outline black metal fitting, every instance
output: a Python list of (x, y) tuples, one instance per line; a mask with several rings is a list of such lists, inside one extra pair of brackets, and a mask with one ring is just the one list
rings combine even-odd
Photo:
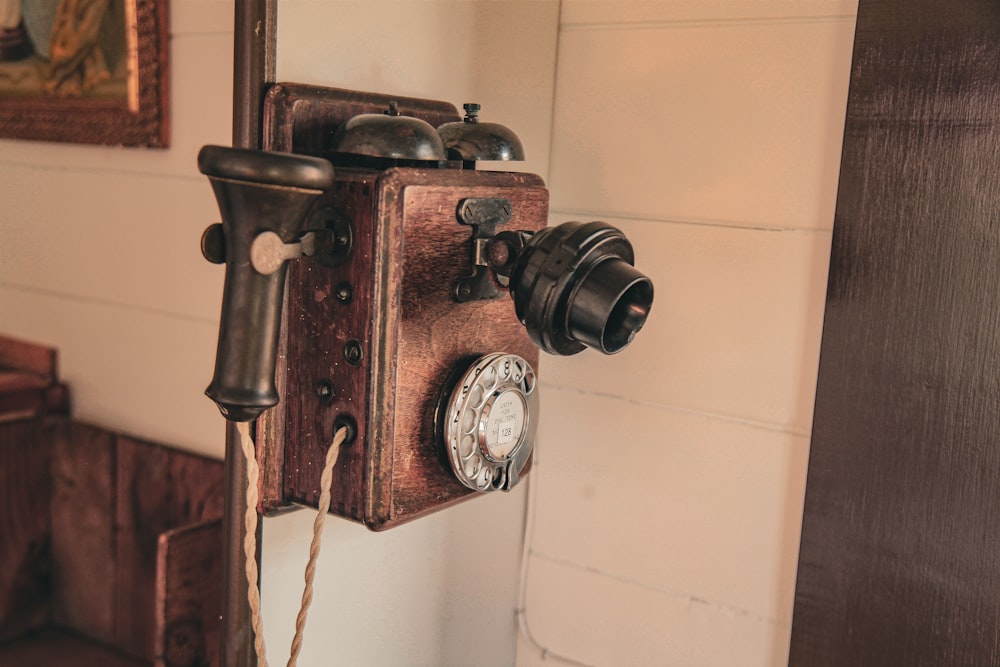
[(533, 234), (525, 231), (505, 231), (497, 234), (489, 241), (486, 254), (489, 265), (498, 276), (509, 278), (518, 257), (527, 245)]
[[(553, 227), (547, 228), (531, 236), (517, 256), (510, 271), (510, 288), (518, 318), (525, 326), (532, 341), (547, 353), (572, 356), (589, 346), (606, 354), (618, 353), (629, 344), (647, 319), (653, 296), (653, 283), (634, 267), (634, 250), (621, 230), (602, 222), (569, 222)], [(505, 235), (500, 241), (509, 242)]]
[(334, 290), (334, 294), (337, 301), (342, 304), (348, 304), (352, 301), (353, 295), (353, 289), (351, 283), (345, 281), (337, 284)]
[(327, 267), (337, 267), (346, 262), (351, 252), (353, 244), (353, 230), (350, 220), (340, 211), (332, 207), (325, 206), (312, 213), (306, 227), (312, 232), (314, 238), (312, 247), (304, 253), (312, 256), (314, 260)]
[(472, 274), (459, 279), (454, 288), (455, 299), (460, 302), (495, 299), (503, 297), (503, 292), (495, 288), (491, 275), (487, 249), (490, 242), (497, 232), (497, 226), (507, 224), (512, 214), (512, 206), (510, 200), (499, 198), (469, 198), (460, 200), (456, 214), (459, 222), (473, 227), (472, 244)]
[(345, 446), (349, 445), (354, 442), (357, 436), (357, 424), (354, 418), (347, 414), (341, 414), (335, 419), (333, 427), (334, 435), (341, 428), (347, 428), (347, 434), (343, 444)]
[(347, 341), (344, 347), (344, 353), (345, 359), (351, 366), (359, 366), (363, 359), (363, 349), (361, 343), (355, 339)]
[(316, 391), (318, 397), (322, 403), (327, 404), (332, 403), (334, 396), (334, 386), (330, 380), (324, 380), (317, 382)]

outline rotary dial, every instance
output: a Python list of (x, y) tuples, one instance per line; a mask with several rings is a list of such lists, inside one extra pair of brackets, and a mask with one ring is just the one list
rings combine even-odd
[(529, 363), (517, 354), (495, 353), (483, 356), (470, 365), (450, 391), (439, 417), (450, 464), (457, 477), (465, 486), (479, 491), (508, 490), (517, 482), (531, 452), (536, 425), (537, 405), (536, 376)]

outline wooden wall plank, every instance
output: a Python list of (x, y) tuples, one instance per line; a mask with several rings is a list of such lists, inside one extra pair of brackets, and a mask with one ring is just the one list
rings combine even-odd
[(51, 520), (49, 502), (52, 487), (50, 470), (51, 448), (44, 438), (39, 437), (41, 426), (35, 419), (0, 423), (0, 489), (3, 493), (3, 500), (0, 504), (0, 642), (42, 626), (48, 621), (51, 589)]
[(114, 607), (116, 616), (115, 643), (124, 650), (150, 661), (155, 657), (154, 635), (155, 631), (156, 570), (160, 535), (177, 527), (222, 518), (223, 478), (221, 462), (118, 436), (115, 468), (118, 487), (115, 502), (115, 594)]
[(113, 465), (114, 437), (106, 431), (83, 424), (64, 422), (55, 425), (50, 432), (53, 444), (52, 539), (53, 565), (53, 621), (59, 625), (73, 628), (82, 634), (104, 643), (113, 643), (115, 639), (115, 580), (116, 560), (113, 546), (115, 531), (112, 510), (116, 484)]
[(169, 531), (159, 537), (156, 614), (155, 665), (167, 667), (181, 665), (219, 665), (219, 638), (222, 595), (222, 521), (219, 520)]
[(69, 414), (69, 389), (63, 384), (50, 382), (38, 376), (27, 373), (0, 371), (0, 422), (25, 419), (46, 414)]
[(0, 667), (148, 667), (148, 663), (123, 654), (114, 648), (84, 638), (67, 631), (47, 628), (37, 633), (32, 634), (0, 647)]

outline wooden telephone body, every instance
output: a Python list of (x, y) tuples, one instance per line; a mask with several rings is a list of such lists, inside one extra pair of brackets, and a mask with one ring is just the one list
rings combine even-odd
[[(504, 199), (511, 203), (510, 219), (501, 228), (535, 232), (547, 225), (548, 193), (540, 177), (524, 173), (480, 171), (464, 168), (460, 161), (434, 168), (335, 166), (335, 183), (315, 202), (307, 226), (336, 220), (349, 222), (351, 249), (344, 263), (330, 268), (308, 256), (289, 263), (276, 377), (280, 403), (257, 420), (256, 439), (261, 468), (261, 512), (273, 512), (292, 503), (316, 506), (319, 494), (320, 474), (336, 421), (347, 418), (356, 424), (356, 439), (342, 449), (333, 477), (331, 512), (380, 531), (478, 494), (457, 481), (447, 461), (435, 425), (435, 410), (450, 378), (475, 358), (495, 351), (519, 355), (537, 370), (538, 350), (515, 315), (514, 303), (502, 286), (502, 298), (459, 302), (454, 295), (457, 282), (472, 272), (472, 227), (456, 217), (462, 201), (469, 198)], [(355, 115), (382, 111), (393, 100), (401, 112), (437, 125), (462, 119), (456, 109), (448, 103), (280, 83), (270, 90), (265, 103), (265, 150), (329, 157), (326, 143), (338, 125)]]

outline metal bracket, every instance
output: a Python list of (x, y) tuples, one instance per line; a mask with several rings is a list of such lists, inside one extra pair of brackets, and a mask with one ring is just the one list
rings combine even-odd
[[(325, 266), (334, 268), (346, 261), (352, 247), (353, 237), (350, 221), (341, 213), (330, 207), (324, 207), (314, 213), (310, 220), (310, 231), (303, 233), (296, 242), (285, 243), (278, 234), (270, 231), (262, 232), (255, 237), (250, 248), (250, 261), (255, 271), (264, 276), (274, 274), (286, 261), (306, 255), (312, 257)], [(203, 256), (212, 263), (223, 264), (226, 260), (226, 239), (223, 227), (219, 222), (207, 227), (202, 237), (201, 244)]]
[[(509, 200), (497, 198), (468, 198), (460, 201), (457, 210), (457, 218), (460, 223), (473, 226), (472, 245), (472, 260), (473, 270), (471, 275), (459, 279), (455, 287), (455, 298), (460, 302), (496, 299), (502, 297), (504, 293), (496, 289), (488, 256), (489, 243), (497, 233), (497, 226), (508, 223), (513, 209)], [(505, 284), (504, 278), (497, 276), (501, 284)]]

